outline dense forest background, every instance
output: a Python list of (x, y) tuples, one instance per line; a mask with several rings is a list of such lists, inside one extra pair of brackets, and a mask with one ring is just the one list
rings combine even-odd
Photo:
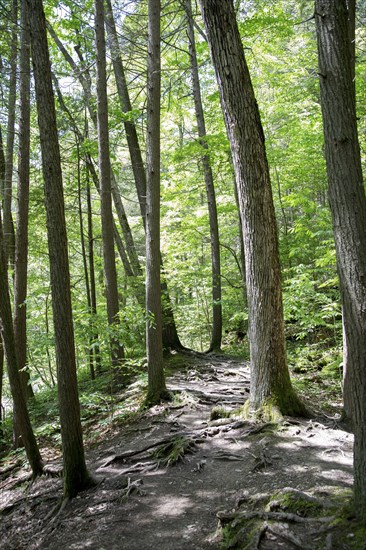
[[(113, 211), (110, 221), (116, 247), (117, 311), (111, 314), (105, 275), (105, 248), (98, 174), (101, 153), (96, 124), (100, 124), (100, 51), (95, 51), (94, 2), (56, 1), (43, 2), (47, 24), (63, 182), (77, 370), (80, 379), (97, 379), (109, 372), (113, 383), (123, 383), (126, 373), (141, 372), (146, 378), (145, 231), (143, 176), (148, 146), (148, 6), (146, 1), (106, 1), (108, 131)], [(172, 0), (162, 6), (161, 16), (160, 171), (162, 290), (163, 311), (180, 338), (162, 333), (166, 351), (181, 348), (199, 351), (220, 350), (248, 360), (248, 316), (243, 239), (231, 152), (203, 21), (198, 4)], [(313, 2), (250, 0), (235, 2), (238, 25), (263, 124), (278, 229), (288, 361), (291, 373), (301, 374), (296, 386), (308, 397), (314, 392), (314, 379), (340, 389), (342, 384), (342, 316), (324, 151), (316, 33)], [(23, 175), (21, 171), (24, 142), (20, 143), (24, 102), (20, 97), (23, 68), (20, 55), (26, 42), (17, 0), (4, 0), (0, 5), (0, 170), (5, 260), (14, 311), (26, 311), (26, 337), (16, 333), (26, 347), (22, 369), (28, 396), (53, 389), (57, 383), (54, 319), (41, 154), (38, 122), (42, 105), (38, 97), (38, 115), (33, 79), (30, 84), (30, 158), (28, 222), (27, 257), (26, 296), (18, 303), (15, 236), (26, 213), (20, 210)], [(365, 3), (358, 2), (356, 16), (356, 101), (362, 163), (365, 159)], [(11, 396), (0, 353), (2, 446), (8, 449), (12, 431)], [(216, 300), (217, 280), (213, 267), (212, 196), (207, 185), (207, 161), (211, 172), (217, 217), (221, 293)], [(197, 98), (192, 80), (192, 31), (194, 39), (206, 134), (202, 140), (202, 123), (197, 118)], [(123, 373), (118, 371), (111, 341), (123, 355)], [(219, 306), (222, 314), (219, 342), (213, 340)]]

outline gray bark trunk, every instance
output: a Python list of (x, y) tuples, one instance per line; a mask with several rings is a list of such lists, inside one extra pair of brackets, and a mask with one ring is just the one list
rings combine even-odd
[(184, 0), (184, 6), (186, 13), (190, 63), (192, 86), (198, 132), (200, 143), (203, 149), (204, 153), (201, 158), (206, 189), (209, 218), (211, 250), (212, 276), (212, 328), (211, 341), (209, 351), (220, 350), (221, 346), (222, 332), (222, 306), (220, 249), (218, 219), (214, 183), (207, 143), (206, 140), (206, 128), (201, 93), (198, 69), (196, 50), (191, 0)]
[(32, 57), (33, 65), (42, 156), (42, 164), (44, 183), (52, 298), (58, 380), (58, 391), (63, 455), (64, 497), (71, 497), (91, 485), (91, 478), (86, 467), (80, 418), (80, 408), (77, 383), (75, 351), (70, 286), (70, 282), (66, 227), (64, 209), (63, 187), (55, 108), (46, 31), (46, 23), (41, 0), (28, 0), (30, 19)]
[(344, 402), (346, 412), (353, 422), (355, 435), (354, 456), (354, 496), (356, 514), (366, 520), (366, 458), (365, 437), (366, 415), (366, 307), (366, 201), (363, 180), (357, 125), (353, 78), (353, 62), (349, 42), (349, 24), (346, 0), (316, 0), (315, 5), (317, 32), (321, 98), (330, 205), (332, 216), (343, 310), (344, 344)]
[[(99, 166), (101, 209), (102, 233), (105, 281), (108, 323), (117, 332), (119, 323), (119, 299), (113, 235), (113, 219), (111, 189), (111, 174), (108, 118), (107, 82), (106, 73), (106, 53), (104, 27), (104, 7), (103, 0), (95, 0), (95, 32), (97, 63), (97, 110)], [(112, 364), (117, 367), (124, 357), (124, 350), (116, 333), (111, 339)]]
[(209, 44), (218, 82), (227, 131), (230, 141), (237, 184), (245, 247), (247, 291), (248, 295), (251, 374), (251, 385), (250, 400), (252, 409), (258, 409), (269, 400), (278, 406), (284, 414), (298, 414), (304, 412), (304, 408), (293, 390), (290, 380), (286, 357), (282, 301), (281, 282), (276, 223), (262, 125), (238, 29), (232, 0), (201, 0), (202, 11)]

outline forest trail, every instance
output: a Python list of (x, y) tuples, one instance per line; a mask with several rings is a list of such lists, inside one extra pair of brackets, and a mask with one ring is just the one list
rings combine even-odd
[[(215, 533), (218, 523), (218, 512), (224, 522), (240, 504), (240, 513), (256, 510), (261, 517), (258, 505), (265, 500), (264, 494), (273, 495), (289, 487), (302, 496), (327, 508), (329, 499), (341, 490), (352, 487), (352, 435), (340, 429), (329, 419), (320, 417), (316, 420), (286, 419), (281, 425), (244, 421), (233, 418), (210, 419), (212, 408), (217, 407), (233, 410), (243, 404), (249, 393), (249, 367), (242, 362), (220, 356), (188, 357), (184, 367), (174, 372), (168, 379), (168, 388), (181, 397), (177, 401), (153, 408), (87, 453), (89, 467), (101, 481), (98, 486), (79, 495), (56, 517), (49, 514), (62, 495), (62, 480), (53, 478), (40, 478), (27, 489), (9, 487), (9, 478), (0, 481), (1, 501), (0, 548), (7, 550), (66, 549), (118, 550), (198, 550), (222, 548), (220, 537)], [(318, 519), (290, 523), (291, 516), (278, 503), (269, 510), (284, 512), (283, 521), (270, 522), (263, 515), (254, 548), (263, 550), (332, 548), (347, 549), (353, 533), (345, 533), (343, 541)], [(183, 442), (189, 452), (176, 464), (168, 466), (151, 451), (162, 449), (159, 443), (168, 444), (173, 440)], [(240, 537), (231, 544), (225, 543), (224, 548), (241, 548)], [(139, 391), (132, 385), (128, 392)]]

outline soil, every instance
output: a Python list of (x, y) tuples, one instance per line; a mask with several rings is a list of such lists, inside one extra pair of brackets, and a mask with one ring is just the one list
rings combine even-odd
[[(87, 449), (88, 466), (100, 482), (97, 486), (82, 493), (59, 510), (62, 499), (62, 478), (42, 477), (29, 484), (20, 482), (28, 475), (25, 466), (6, 472), (0, 472), (0, 548), (7, 550), (77, 550), (82, 549), (107, 550), (197, 550), (246, 547), (242, 534), (223, 542), (221, 526), (237, 521), (236, 516), (256, 511), (256, 539), (249, 547), (263, 550), (355, 548), (353, 530), (336, 532), (330, 520), (295, 510), (296, 520), (286, 507), (274, 504), (268, 509), (268, 499), (292, 489), (304, 498), (317, 503), (324, 511), (323, 516), (334, 516), (334, 509), (329, 508), (336, 497), (341, 506), (343, 497), (352, 486), (352, 452), (353, 436), (338, 425), (334, 419), (320, 413), (312, 420), (285, 418), (280, 424), (246, 421), (238, 417), (210, 419), (212, 409), (219, 406), (229, 412), (243, 405), (249, 394), (249, 366), (232, 359), (213, 355), (184, 359), (185, 366), (168, 378), (168, 386), (180, 399), (153, 408), (112, 433), (96, 447)], [(180, 435), (188, 445), (188, 451), (177, 464), (167, 465), (150, 455), (159, 443), (167, 443)], [(142, 390), (135, 385), (130, 387), (129, 394)], [(61, 464), (57, 461), (49, 465), (55, 469)]]

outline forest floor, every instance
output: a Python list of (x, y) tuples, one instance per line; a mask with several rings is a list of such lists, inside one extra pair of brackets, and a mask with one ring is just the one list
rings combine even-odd
[[(243, 420), (239, 416), (211, 419), (218, 407), (231, 411), (241, 406), (249, 395), (249, 369), (247, 364), (231, 358), (215, 355), (203, 357), (184, 357), (177, 368), (168, 377), (168, 387), (177, 396), (173, 401), (133, 416), (128, 422), (110, 429), (99, 442), (87, 448), (88, 466), (99, 480), (98, 486), (79, 495), (57, 513), (57, 505), (62, 501), (62, 479), (44, 476), (31, 483), (24, 483), (27, 473), (24, 464), (19, 469), (10, 464), (0, 470), (0, 548), (6, 550), (64, 549), (121, 550), (197, 550), (225, 548), (245, 548), (267, 550), (299, 549), (303, 550), (365, 548), (365, 540), (361, 539), (351, 519), (334, 521), (340, 509), (348, 501), (352, 482), (352, 452), (353, 436), (338, 425), (334, 417), (319, 412), (318, 403), (310, 403), (318, 411), (312, 420), (287, 418), (276, 424)], [(50, 467), (60, 468), (60, 458), (44, 448), (43, 453)], [(142, 389), (136, 382), (125, 393), (125, 399), (133, 399)]]

